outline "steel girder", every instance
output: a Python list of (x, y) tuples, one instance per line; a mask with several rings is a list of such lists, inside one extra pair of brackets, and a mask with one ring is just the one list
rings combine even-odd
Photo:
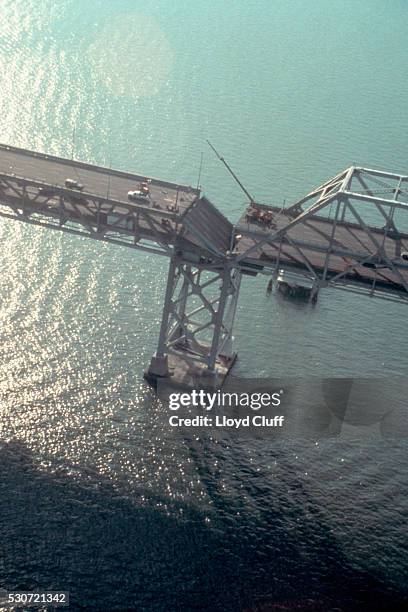
[[(203, 364), (211, 374), (220, 359), (233, 357), (232, 332), (241, 281), (241, 271), (256, 272), (263, 268), (276, 272), (281, 268), (296, 269), (312, 279), (316, 290), (323, 286), (341, 287), (393, 299), (408, 301), (408, 262), (402, 256), (408, 249), (408, 176), (351, 166), (284, 210), (269, 207), (276, 219), (276, 227), (263, 231), (245, 224), (235, 228), (231, 243), (233, 252), (213, 253), (190, 243), (191, 255), (179, 248), (183, 238), (182, 217), (176, 213), (101, 197), (11, 175), (0, 174), (0, 216), (155, 253), (170, 257), (166, 294), (156, 358), (164, 362), (170, 354), (188, 361)], [(238, 234), (247, 240), (242, 249)], [(52, 191), (51, 196), (44, 193), (49, 187)]]
[(256, 261), (276, 273), (279, 268), (296, 269), (312, 279), (317, 287), (331, 286), (349, 289), (355, 287), (358, 291), (400, 301), (408, 301), (408, 262), (404, 253), (408, 251), (408, 176), (359, 167), (351, 166), (284, 210), (273, 209), (277, 227), (269, 231), (242, 224), (236, 227), (235, 233), (246, 238), (245, 247), (236, 250), (237, 261), (242, 265), (246, 262)]
[(241, 274), (239, 269), (228, 264), (221, 268), (194, 264), (175, 254), (170, 263), (158, 346), (156, 357), (162, 359), (169, 355), (175, 355), (189, 362), (198, 362), (204, 364), (213, 373), (217, 360), (224, 358), (231, 359), (233, 355), (232, 343), (233, 339), (232, 332), (241, 281)]
[(151, 208), (141, 205), (105, 198), (89, 193), (80, 192), (49, 184), (24, 178), (0, 173), (0, 216), (51, 229), (57, 229), (64, 232), (77, 235), (84, 235), (91, 238), (159, 254), (170, 256), (179, 231), (179, 214), (172, 212)]

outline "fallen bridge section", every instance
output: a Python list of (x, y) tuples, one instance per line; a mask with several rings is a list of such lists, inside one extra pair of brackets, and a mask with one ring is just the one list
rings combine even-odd
[(262, 271), (279, 277), (280, 271), (296, 271), (312, 286), (311, 298), (314, 302), (321, 287), (333, 286), (408, 303), (408, 177), (354, 166), (345, 170), (285, 209), (255, 203), (253, 199), (236, 227), (197, 189), (187, 186), (4, 145), (0, 145), (0, 216), (39, 226), (167, 256), (170, 260), (158, 346), (145, 376), (154, 384), (167, 380), (190, 386), (220, 386), (235, 360), (232, 335), (240, 288), (242, 274), (255, 275)]
[[(169, 273), (158, 349), (146, 377), (153, 383), (157, 376), (175, 378), (180, 382), (191, 384), (193, 380), (208, 380), (210, 384), (221, 382), (228, 372), (235, 358), (232, 348), (232, 328), (240, 285), (240, 271), (227, 263), (233, 236), (233, 226), (207, 198), (201, 196), (199, 189), (139, 175), (105, 168), (74, 160), (69, 160), (0, 144), (0, 216), (42, 227), (48, 228), (170, 257)], [(128, 192), (136, 192), (136, 198), (129, 199)]]

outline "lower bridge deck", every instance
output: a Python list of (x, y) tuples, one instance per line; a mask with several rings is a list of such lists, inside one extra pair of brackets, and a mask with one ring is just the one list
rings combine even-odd
[[(408, 286), (408, 262), (401, 259), (401, 254), (408, 251), (408, 233), (402, 233), (383, 228), (371, 227), (365, 229), (357, 223), (337, 221), (316, 215), (294, 225), (276, 239), (263, 244), (255, 250), (250, 250), (267, 236), (271, 236), (285, 228), (296, 219), (296, 215), (286, 214), (280, 208), (263, 206), (258, 208), (249, 207), (241, 218), (236, 229), (237, 234), (236, 249), (238, 256), (249, 252), (244, 261), (266, 267), (277, 267), (294, 269), (313, 276), (314, 272), (320, 275), (325, 271), (327, 279), (346, 273), (344, 279), (372, 286), (374, 282), (378, 288), (382, 287), (397, 291), (404, 290), (404, 281)], [(377, 257), (378, 245), (383, 250), (386, 257), (394, 267), (383, 266)]]
[[(408, 288), (408, 262), (400, 257), (408, 251), (408, 234), (397, 230), (394, 226), (375, 227), (316, 214), (305, 216), (292, 210), (285, 211), (277, 207), (251, 204), (235, 227), (201, 194), (199, 189), (148, 177), (48, 155), (0, 144), (0, 215), (77, 233), (84, 232), (93, 237), (170, 255), (169, 248), (177, 246), (189, 251), (191, 255), (217, 257), (219, 265), (230, 250), (245, 271), (274, 268), (294, 269), (312, 277), (344, 280), (397, 292)], [(148, 186), (148, 194), (133, 201), (127, 193), (139, 190), (143, 184)], [(67, 187), (67, 179), (80, 183), (80, 190)]]
[[(221, 384), (237, 357), (233, 346), (233, 326), (241, 283), (242, 273), (255, 274), (263, 270), (271, 274), (283, 269), (296, 271), (312, 280), (313, 301), (320, 288), (329, 284), (349, 288), (350, 282), (363, 292), (407, 303), (408, 293), (408, 233), (401, 230), (397, 213), (408, 218), (408, 177), (352, 167), (341, 173), (286, 210), (252, 203), (237, 225), (233, 225), (198, 189), (147, 177), (7, 146), (0, 144), (0, 216), (168, 256), (170, 260), (158, 345), (146, 375), (152, 383), (167, 380), (214, 385)], [(363, 208), (366, 203), (379, 213), (383, 226), (364, 220)], [(386, 185), (387, 196), (379, 198), (368, 184), (369, 179)], [(346, 218), (346, 211), (355, 221)], [(332, 206), (336, 213), (331, 217)]]

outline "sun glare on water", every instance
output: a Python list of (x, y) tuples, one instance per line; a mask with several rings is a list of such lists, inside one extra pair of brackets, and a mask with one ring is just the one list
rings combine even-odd
[(89, 46), (89, 56), (94, 76), (108, 89), (110, 94), (121, 96), (125, 95), (134, 98), (149, 97), (157, 94), (171, 72), (174, 54), (171, 45), (158, 24), (154, 19), (138, 14), (133, 14), (109, 19), (98, 31), (98, 38)]

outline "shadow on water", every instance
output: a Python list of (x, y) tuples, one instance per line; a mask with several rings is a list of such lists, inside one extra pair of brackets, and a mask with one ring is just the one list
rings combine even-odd
[[(319, 506), (312, 500), (293, 466), (288, 463), (284, 465), (284, 474), (280, 473), (278, 486), (273, 486), (271, 475), (249, 461), (244, 448), (221, 440), (218, 458), (211, 442), (191, 438), (189, 442), (190, 452), (208, 494), (218, 514), (225, 517), (225, 550), (235, 556), (240, 569), (240, 576), (231, 577), (230, 585), (238, 582), (243, 586), (242, 599), (244, 612), (267, 612), (282, 610), (389, 610), (391, 605), (396, 610), (408, 603), (406, 591), (398, 593), (392, 585), (385, 585), (365, 571), (353, 568), (334, 538)], [(231, 457), (239, 471), (239, 482), (240, 496), (227, 502), (223, 484), (222, 468), (216, 471), (205, 458), (216, 455), (215, 465), (222, 465), (222, 457), (226, 454)], [(247, 506), (248, 500), (256, 500), (252, 515)], [(231, 521), (233, 515), (243, 518)]]
[[(281, 511), (273, 506), (253, 515), (247, 510), (235, 519), (240, 507), (239, 499), (233, 508), (229, 508), (215, 474), (209, 473), (204, 448), (190, 443), (191, 452), (212, 500), (215, 518), (209, 526), (200, 510), (187, 504), (172, 502), (170, 511), (163, 511), (163, 505), (169, 506), (169, 500), (152, 496), (144, 490), (138, 498), (126, 497), (115, 491), (109, 482), (99, 475), (83, 484), (62, 473), (50, 473), (41, 469), (29, 450), (21, 442), (14, 442), (0, 444), (0, 585), (8, 589), (28, 589), (69, 590), (72, 610), (283, 610), (298, 609), (335, 610), (374, 609), (397, 608), (399, 601), (367, 576), (351, 571), (329, 534), (320, 529), (320, 542), (313, 541), (314, 555), (303, 555), (301, 543), (311, 536), (302, 526), (302, 507), (290, 508), (291, 520), (296, 527), (291, 533), (280, 528)], [(258, 497), (263, 494), (259, 475), (253, 470), (246, 479), (247, 486), (256, 487)]]

